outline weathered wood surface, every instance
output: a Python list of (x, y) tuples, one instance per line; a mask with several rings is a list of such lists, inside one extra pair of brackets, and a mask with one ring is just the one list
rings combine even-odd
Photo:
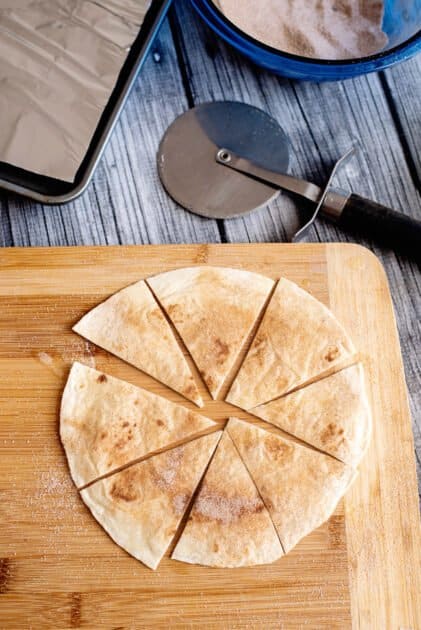
[[(302, 218), (294, 201), (283, 194), (267, 208), (243, 218), (224, 222), (217, 222), (196, 217), (177, 207), (162, 190), (156, 173), (155, 156), (159, 141), (168, 124), (186, 108), (200, 102), (217, 99), (241, 100), (262, 107), (277, 118), (289, 133), (296, 153), (291, 170), (317, 182), (324, 182), (332, 164), (356, 137), (362, 146), (359, 158), (352, 161), (338, 178), (338, 184), (421, 218), (421, 124), (421, 56), (378, 75), (370, 75), (342, 83), (315, 84), (294, 82), (274, 76), (254, 67), (227, 47), (196, 18), (186, 0), (175, 0), (175, 5), (162, 29), (89, 188), (82, 197), (64, 207), (48, 207), (4, 194), (0, 196), (0, 246), (206, 242), (240, 242), (285, 241)], [(421, 275), (415, 265), (387, 250), (381, 250), (358, 234), (348, 234), (321, 220), (310, 235), (313, 241), (358, 241), (374, 250), (385, 267), (395, 305), (413, 417), (418, 468), (421, 476)]]

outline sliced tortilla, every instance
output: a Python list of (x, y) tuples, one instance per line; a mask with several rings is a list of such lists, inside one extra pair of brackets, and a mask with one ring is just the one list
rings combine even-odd
[(368, 445), (371, 434), (371, 415), (365, 391), (363, 369), (361, 364), (356, 364), (288, 395), (261, 406), (252, 409), (251, 413), (277, 426), (300, 439), (350, 465), (356, 467), (361, 459)]
[(292, 282), (282, 278), (278, 283), (252, 344), (226, 399), (230, 403), (245, 409), (250, 409), (279, 397), (294, 388), (315, 377), (320, 377), (333, 367), (338, 366), (354, 355), (355, 350), (351, 340), (331, 311), (315, 298)]
[(223, 568), (249, 566), (274, 562), (284, 554), (268, 512), (228, 433), (225, 431), (203, 480), (185, 528), (172, 555), (173, 559), (190, 563)]
[(144, 281), (140, 281), (116, 293), (87, 313), (73, 328), (76, 333), (147, 373), (201, 407), (203, 403), (188, 365), (171, 328), (150, 290)]
[(299, 445), (291, 441), (283, 439), (263, 429), (236, 419), (231, 419), (227, 426), (228, 431), (257, 487), (260, 494), (270, 514), (281, 541), (285, 553), (289, 552), (301, 539), (327, 520), (334, 511), (337, 504), (354, 478), (354, 469), (329, 456)]
[(158, 275), (147, 280), (153, 291), (177, 330), (191, 355), (213, 398), (216, 398), (250, 332), (274, 285), (272, 280), (259, 274), (236, 269), (203, 266), (199, 267), (179, 269)]
[(93, 515), (115, 542), (133, 556), (152, 569), (156, 569), (173, 537), (218, 442), (221, 432), (217, 432), (152, 457), (98, 482), (81, 491), (81, 496)]
[(213, 421), (145, 390), (76, 362), (72, 367), (62, 397), (60, 416), (60, 436), (65, 449), (72, 477), (79, 488), (95, 479), (154, 451), (171, 445), (215, 425)]

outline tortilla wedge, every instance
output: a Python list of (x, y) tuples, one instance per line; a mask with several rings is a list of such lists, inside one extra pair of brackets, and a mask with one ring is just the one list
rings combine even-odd
[(259, 565), (273, 562), (283, 555), (281, 544), (268, 512), (261, 499), (254, 484), (235, 447), (228, 433), (225, 431), (203, 480), (186, 525), (172, 555), (173, 559), (190, 563), (223, 568)]
[(82, 498), (96, 519), (115, 542), (133, 556), (152, 569), (156, 569), (173, 537), (218, 442), (221, 432), (217, 432), (152, 457), (96, 483), (81, 491)]
[(252, 344), (226, 399), (230, 403), (247, 410), (277, 398), (313, 378), (322, 376), (333, 367), (338, 366), (354, 355), (355, 349), (346, 332), (330, 310), (308, 293), (290, 281), (282, 278), (276, 288)]
[(370, 440), (371, 432), (371, 414), (365, 391), (363, 369), (361, 364), (356, 364), (276, 400), (250, 410), (251, 413), (277, 426), (300, 439), (350, 465), (356, 467), (363, 456)]
[(73, 327), (73, 331), (150, 375), (201, 407), (203, 403), (190, 370), (171, 328), (150, 290), (144, 281), (140, 281), (119, 291), (91, 310)]
[(62, 397), (60, 416), (60, 435), (68, 460), (71, 474), (78, 488), (103, 475), (159, 449), (171, 446), (180, 441), (215, 425), (213, 421), (145, 390), (76, 362), (72, 367)]
[(237, 269), (204, 266), (173, 270), (148, 279), (148, 283), (174, 325), (191, 355), (213, 398), (216, 398), (250, 332), (274, 285), (273, 280), (259, 274)]
[(227, 429), (257, 487), (260, 494), (270, 514), (285, 552), (288, 553), (301, 539), (323, 523), (332, 515), (339, 500), (347, 490), (355, 475), (354, 469), (329, 456), (299, 445), (255, 426), (236, 419), (230, 419)]

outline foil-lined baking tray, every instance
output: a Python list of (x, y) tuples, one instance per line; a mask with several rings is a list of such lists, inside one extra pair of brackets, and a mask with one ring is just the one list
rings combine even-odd
[(127, 97), (172, 0), (61, 0), (40, 0), (10, 1), (0, 0), (0, 47), (3, 51), (0, 57), (0, 106), (2, 131), (0, 137), (0, 187), (46, 203), (63, 203), (73, 199), (84, 191), (92, 176)]

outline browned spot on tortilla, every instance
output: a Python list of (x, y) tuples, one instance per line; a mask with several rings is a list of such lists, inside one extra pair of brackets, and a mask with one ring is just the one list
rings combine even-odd
[[(165, 323), (165, 319), (160, 307), (156, 307), (149, 311), (147, 315), (147, 319), (150, 320), (155, 320), (158, 322), (158, 326), (163, 320)], [(165, 332), (162, 335), (163, 339), (167, 339)]]
[(102, 440), (106, 438), (108, 434), (106, 431), (102, 431), (100, 435), (100, 439)]
[(340, 349), (336, 346), (329, 346), (324, 356), (324, 359), (329, 362), (331, 362), (338, 358), (340, 354)]
[(204, 370), (200, 370), (200, 373), (203, 378), (209, 389), (214, 389), (216, 384), (215, 381), (212, 376), (205, 371)]
[(183, 314), (180, 305), (176, 303), (168, 305), (167, 310), (168, 315), (172, 321), (176, 324), (182, 324), (184, 320), (183, 319)]
[(219, 364), (224, 363), (229, 353), (229, 346), (218, 338), (216, 338), (214, 342), (215, 351), (217, 363)]
[(113, 482), (110, 491), (110, 496), (118, 500), (118, 499), (126, 502), (134, 501), (139, 498), (136, 486), (137, 486), (136, 481), (137, 476), (135, 470), (128, 469), (119, 475), (118, 479)]
[(129, 422), (128, 421), (124, 421), (126, 422), (123, 422), (122, 427), (125, 428), (129, 426)]
[(9, 558), (0, 558), (0, 594), (6, 592), (8, 588), (8, 583), (10, 578), (11, 572), (11, 563)]
[(267, 339), (263, 332), (259, 332), (256, 336), (253, 345), (253, 352), (260, 364), (264, 364), (263, 363), (265, 359), (266, 349), (266, 345)]
[(219, 547), (217, 543), (214, 543), (213, 548), (213, 550), (216, 554), (219, 550)]
[(293, 453), (293, 446), (286, 443), (280, 440), (275, 436), (268, 435), (265, 439), (265, 447), (267, 451), (271, 454), (274, 459), (279, 461), (284, 460)]
[[(340, 437), (344, 435), (344, 429), (336, 426), (334, 423), (329, 423), (326, 428), (323, 432), (320, 437), (322, 443), (327, 444), (332, 441), (333, 438)], [(345, 441), (342, 438), (341, 442)]]
[(135, 405), (137, 406), (139, 403), (140, 402), (139, 399), (135, 399), (134, 404)]
[[(131, 300), (125, 297), (122, 301), (121, 307), (124, 314), (124, 318), (126, 325), (138, 330), (143, 328), (147, 324), (144, 322), (142, 322), (141, 313), (141, 309), (137, 308), (132, 304)], [(150, 315), (150, 313), (147, 314)]]
[(275, 506), (272, 500), (268, 498), (265, 498), (265, 503), (268, 510), (273, 511)]
[(160, 426), (164, 426), (165, 424), (163, 420), (159, 419), (157, 419), (156, 422), (157, 425)]
[(182, 393), (187, 397), (194, 396), (192, 395), (196, 393), (196, 389), (193, 383), (191, 383), (183, 389)]
[(107, 376), (104, 374), (100, 374), (97, 378), (97, 382), (102, 383), (106, 382), (107, 380)]
[(194, 412), (190, 411), (188, 411), (187, 416), (188, 422), (195, 422), (197, 418), (197, 416)]
[(127, 444), (127, 437), (121, 437), (115, 444), (115, 448), (120, 450), (124, 448)]
[(75, 592), (70, 594), (70, 627), (75, 628), (79, 628), (81, 624), (81, 593)]

